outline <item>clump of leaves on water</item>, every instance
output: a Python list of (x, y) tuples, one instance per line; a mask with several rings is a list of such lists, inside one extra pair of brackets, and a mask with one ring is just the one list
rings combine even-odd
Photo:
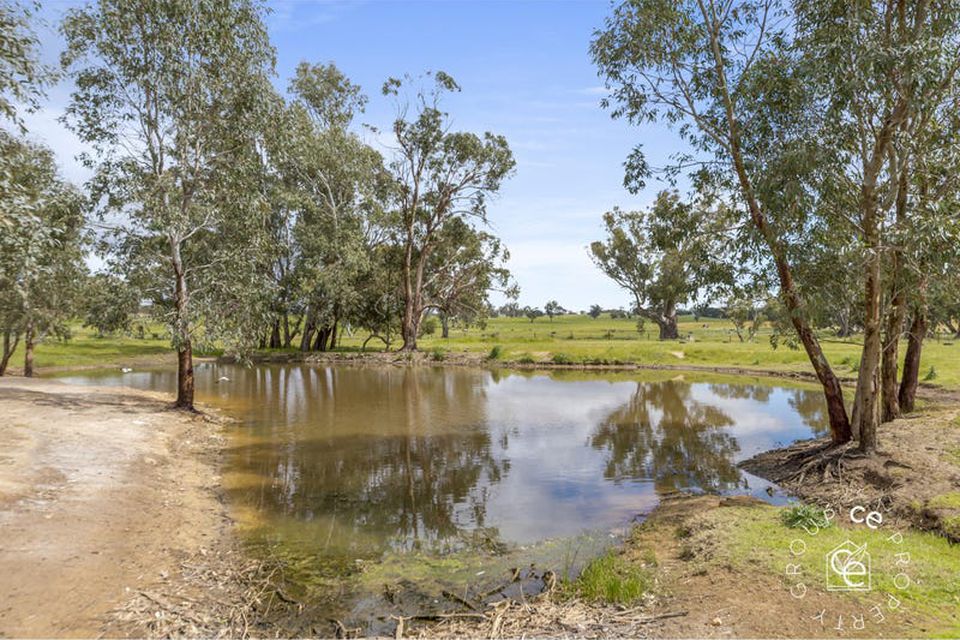
[(781, 522), (786, 526), (790, 528), (819, 529), (824, 529), (830, 526), (831, 522), (827, 517), (824, 509), (818, 506), (799, 503), (784, 509), (780, 514)]
[(600, 601), (628, 605), (634, 603), (644, 595), (652, 583), (651, 575), (648, 570), (622, 555), (611, 551), (588, 564), (577, 579), (575, 585), (580, 595), (587, 600)]

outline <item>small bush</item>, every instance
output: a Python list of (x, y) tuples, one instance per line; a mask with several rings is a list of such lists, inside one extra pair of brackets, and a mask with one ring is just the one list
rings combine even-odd
[(829, 527), (831, 523), (827, 517), (823, 508), (815, 505), (796, 504), (783, 510), (780, 515), (782, 523), (789, 528), (820, 529), (824, 529)]
[(642, 567), (632, 563), (623, 556), (610, 552), (589, 563), (575, 582), (582, 597), (589, 600), (628, 605), (640, 599), (648, 589), (651, 583), (651, 578), (648, 572)]
[(446, 356), (446, 352), (443, 348), (439, 347), (435, 347), (431, 352), (430, 356), (433, 361), (439, 362), (444, 360)]
[(562, 365), (573, 364), (573, 359), (569, 356), (563, 353), (557, 353), (552, 355), (552, 362), (555, 364)]
[(524, 354), (518, 359), (518, 363), (523, 364), (535, 364), (536, 360), (532, 356), (528, 354)]
[(488, 360), (496, 360), (500, 358), (502, 354), (503, 350), (501, 345), (494, 345), (491, 349), (487, 356)]
[(439, 320), (434, 316), (429, 316), (424, 318), (419, 328), (419, 336), (429, 336), (434, 334), (439, 326)]
[(934, 366), (932, 365), (924, 377), (924, 381), (930, 381), (935, 380), (938, 376), (937, 372)]

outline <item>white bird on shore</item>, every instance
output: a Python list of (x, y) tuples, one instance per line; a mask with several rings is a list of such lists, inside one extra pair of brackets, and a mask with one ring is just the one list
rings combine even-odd
[(225, 376), (221, 376), (217, 381), (218, 383), (221, 382), (229, 382), (230, 380), (229, 378)]
[(121, 370), (122, 373), (129, 373), (133, 371), (133, 369), (131, 368), (126, 367), (122, 367)]

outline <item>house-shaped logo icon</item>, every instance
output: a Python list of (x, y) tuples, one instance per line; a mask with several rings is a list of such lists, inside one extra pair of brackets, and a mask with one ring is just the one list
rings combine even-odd
[(831, 591), (871, 591), (870, 555), (867, 551), (867, 544), (858, 545), (851, 541), (847, 540), (826, 554), (826, 590)]

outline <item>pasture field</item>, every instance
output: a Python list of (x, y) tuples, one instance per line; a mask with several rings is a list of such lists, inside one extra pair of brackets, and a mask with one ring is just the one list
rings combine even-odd
[[(643, 331), (638, 331), (636, 319), (612, 318), (605, 314), (596, 319), (583, 315), (569, 315), (539, 318), (532, 322), (526, 318), (491, 317), (482, 328), (451, 326), (449, 338), (442, 338), (439, 325), (434, 332), (419, 339), (419, 347), (439, 361), (461, 354), (487, 358), (495, 351), (496, 357), (490, 359), (503, 364), (608, 364), (667, 365), (689, 367), (734, 367), (762, 371), (812, 371), (806, 356), (802, 349), (793, 349), (782, 343), (775, 350), (770, 343), (771, 329), (763, 327), (753, 340), (739, 341), (729, 320), (682, 317), (679, 325), (681, 340), (658, 341), (656, 325), (647, 321)], [(75, 325), (67, 342), (49, 338), (36, 348), (36, 364), (41, 372), (87, 367), (174, 364), (169, 339), (160, 325), (148, 325), (144, 338), (125, 336), (98, 337), (94, 331)], [(960, 342), (943, 334), (927, 337), (924, 348), (921, 376), (924, 381), (950, 388), (960, 388)], [(825, 352), (839, 376), (856, 377), (859, 359), (859, 335), (844, 340), (823, 332), (821, 339)], [(366, 331), (346, 329), (341, 331), (340, 350), (357, 352), (368, 335)], [(14, 372), (21, 366), (22, 347), (10, 361)], [(373, 339), (368, 344), (367, 351), (382, 350), (382, 343)], [(399, 347), (399, 338), (391, 346), (392, 350)], [(213, 351), (196, 355), (219, 355)]]
[[(646, 322), (643, 333), (638, 331), (636, 319), (612, 318), (605, 314), (597, 319), (581, 315), (569, 315), (537, 319), (497, 317), (488, 320), (485, 327), (451, 327), (448, 339), (441, 338), (439, 330), (420, 339), (417, 346), (423, 351), (490, 355), (494, 347), (499, 347), (496, 361), (517, 363), (674, 365), (696, 367), (735, 367), (760, 371), (813, 371), (804, 351), (781, 343), (775, 350), (770, 343), (771, 328), (764, 328), (750, 341), (739, 341), (729, 320), (682, 317), (679, 325), (681, 340), (659, 341), (656, 324)], [(924, 345), (921, 379), (947, 387), (960, 387), (960, 342), (944, 336), (929, 336)], [(860, 351), (860, 335), (843, 340), (825, 332), (821, 337), (824, 350), (836, 372), (842, 377), (856, 377)], [(352, 336), (343, 335), (341, 348), (359, 348), (367, 334), (358, 332)], [(370, 341), (368, 348), (379, 348), (381, 343)], [(905, 341), (901, 347), (901, 357), (905, 351)]]

